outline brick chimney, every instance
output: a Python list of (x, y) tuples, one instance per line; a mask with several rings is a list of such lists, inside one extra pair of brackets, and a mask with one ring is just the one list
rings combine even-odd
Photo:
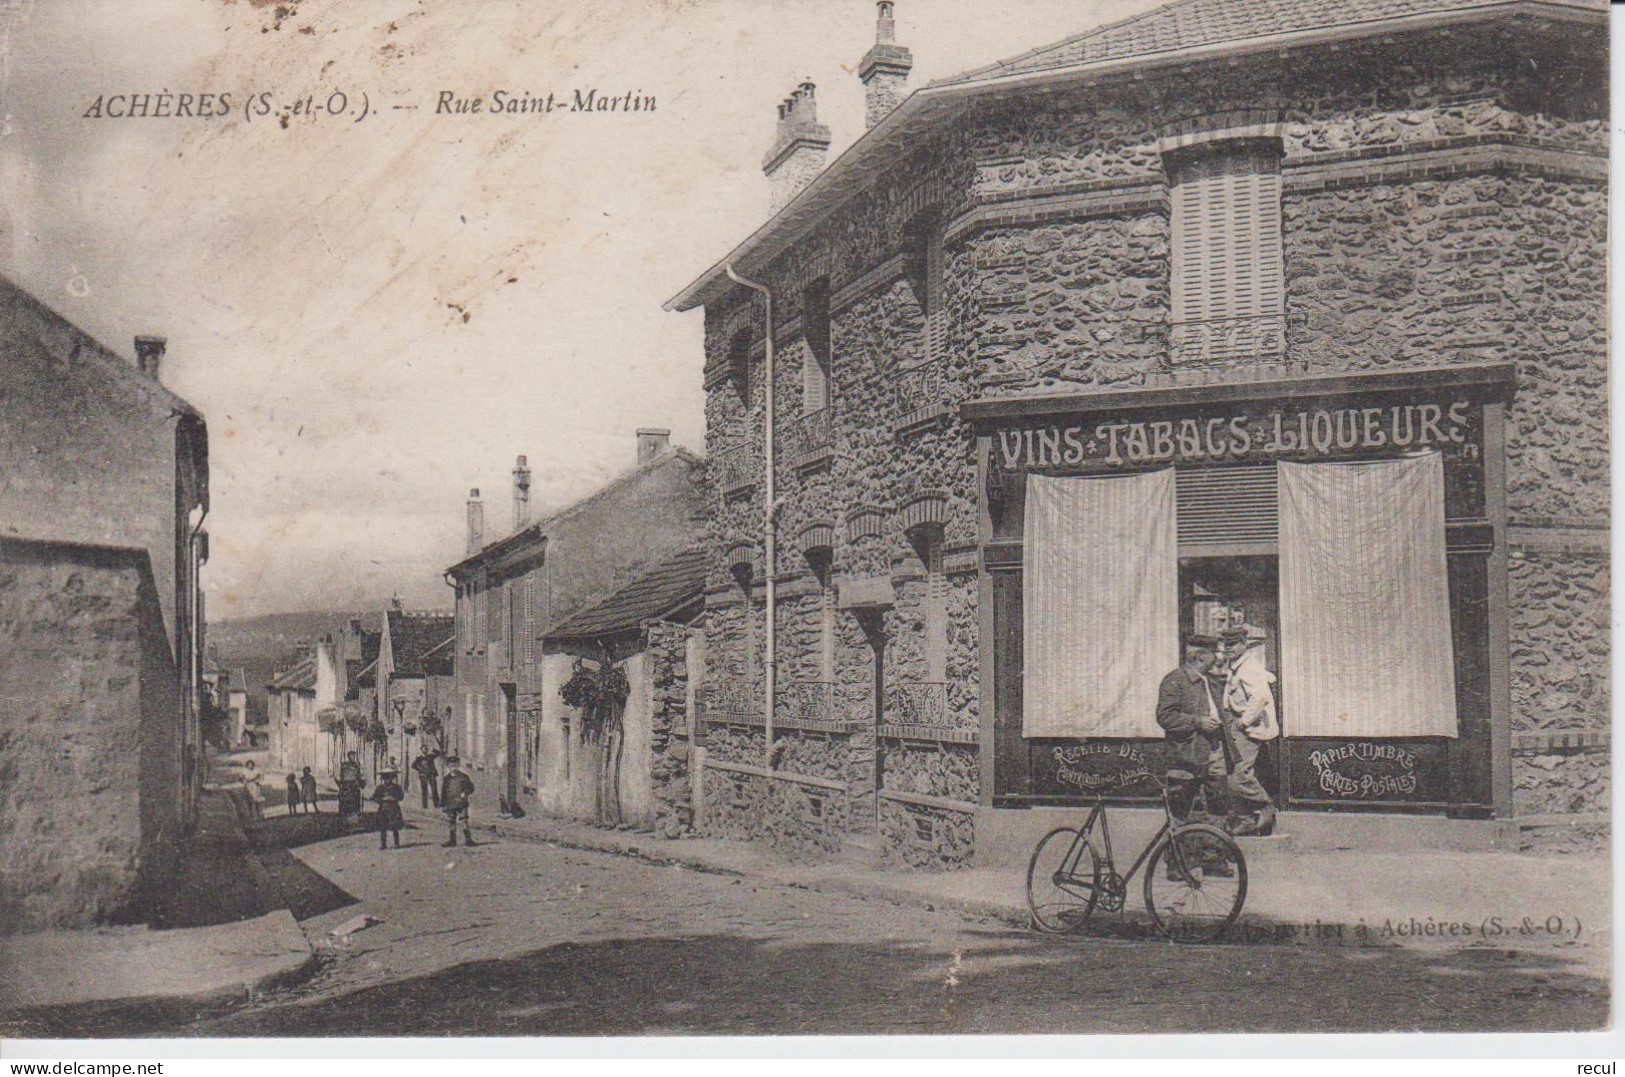
[(483, 547), (483, 527), (484, 523), (483, 506), (478, 488), (474, 488), (469, 491), (469, 499), (467, 505), (467, 554), (472, 555), (478, 553)]
[(158, 336), (137, 335), (134, 339), (138, 370), (155, 381), (159, 379), (161, 363), (166, 350), (167, 338)]
[(637, 464), (641, 466), (660, 456), (669, 448), (670, 430), (659, 428), (642, 428), (637, 430)]
[(771, 185), (773, 213), (782, 209), (823, 169), (831, 141), (829, 128), (816, 122), (815, 84), (808, 80), (802, 82), (788, 98), (778, 106), (778, 120), (774, 145), (763, 160), (763, 170)]
[(513, 477), (513, 528), (516, 532), (530, 522), (530, 509), (529, 500), (531, 480), (531, 472), (527, 464), (527, 456), (519, 455), (512, 473)]
[(891, 0), (880, 0), (878, 7), (876, 42), (860, 61), (859, 76), (865, 88), (866, 112), (866, 127), (873, 127), (899, 104), (906, 93), (906, 82), (912, 67), (912, 56), (910, 50), (895, 43), (894, 5)]

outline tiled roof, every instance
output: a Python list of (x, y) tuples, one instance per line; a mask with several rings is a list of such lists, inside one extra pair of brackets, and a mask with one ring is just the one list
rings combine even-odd
[(702, 597), (707, 573), (707, 553), (703, 547), (693, 547), (667, 561), (644, 571), (631, 581), (602, 599), (576, 612), (545, 634), (546, 638), (579, 638), (606, 635), (638, 628), (647, 621), (671, 615)]
[(291, 668), (273, 677), (268, 687), (273, 690), (314, 690), (316, 683), (316, 672), (315, 655), (308, 654)]
[(453, 614), (432, 614), (391, 610), (387, 613), (396, 677), (421, 677), (426, 675), (424, 657), (456, 634)]
[[(1008, 75), (1030, 73), (1114, 60), (1154, 56), (1169, 52), (1308, 30), (1318, 30), (1425, 15), (1504, 5), (1505, 0), (1244, 0), (1179, 0), (1140, 15), (1116, 22), (978, 69), (932, 83), (933, 87), (969, 83)], [(1583, 0), (1557, 0), (1561, 6), (1587, 6)]]
[(445, 640), (421, 656), (424, 672), (428, 676), (453, 676), (455, 672), (454, 661), (455, 661), (454, 636), (448, 636)]

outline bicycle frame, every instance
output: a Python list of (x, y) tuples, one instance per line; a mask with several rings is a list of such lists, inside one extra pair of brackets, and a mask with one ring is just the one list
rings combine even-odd
[[(1097, 798), (1086, 822), (1078, 831), (1078, 841), (1087, 842), (1099, 821), (1103, 847), (1102, 867), (1109, 873), (1116, 874), (1106, 806), (1102, 798)], [(1130, 868), (1121, 877), (1126, 886), (1173, 828), (1171, 814), (1167, 813), (1166, 793), (1164, 799), (1165, 817), (1160, 828), (1144, 847)]]

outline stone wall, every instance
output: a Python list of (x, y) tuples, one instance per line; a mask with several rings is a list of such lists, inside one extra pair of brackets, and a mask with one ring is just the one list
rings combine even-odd
[(125, 912), (140, 896), (141, 885), (159, 880), (174, 856), (180, 803), (181, 725), (180, 694), (146, 557), (132, 552), (0, 541), (0, 633), (8, 655), (0, 665), (0, 894), (0, 931), (13, 932), (85, 926)]
[(1610, 729), (1610, 676), (1609, 663), (1610, 565), (1605, 555), (1584, 556), (1528, 551), (1509, 563), (1509, 605), (1511, 616), (1511, 680), (1514, 734), (1557, 731)]
[(688, 640), (694, 629), (657, 621), (646, 628), (645, 667), (651, 693), (650, 709), (649, 772), (656, 812), (650, 823), (655, 831), (673, 838), (692, 825), (691, 754), (691, 718), (688, 711)]

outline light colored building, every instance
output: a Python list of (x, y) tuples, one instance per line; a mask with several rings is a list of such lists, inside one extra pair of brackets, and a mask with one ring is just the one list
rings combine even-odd
[(438, 705), (451, 710), (445, 737), (467, 764), (495, 779), (476, 782), (494, 808), (498, 795), (532, 809), (538, 807), (539, 775), (549, 765), (541, 739), (543, 710), (561, 686), (544, 672), (541, 643), (548, 629), (630, 579), (641, 569), (660, 563), (692, 545), (705, 533), (705, 469), (702, 461), (684, 449), (670, 447), (667, 430), (639, 431), (635, 467), (587, 498), (533, 523), (529, 508), (529, 469), (521, 456), (514, 471), (513, 528), (504, 538), (486, 543), (483, 506), (474, 490), (469, 503), (469, 556), (446, 571), (456, 589), (455, 640), (455, 699)]

